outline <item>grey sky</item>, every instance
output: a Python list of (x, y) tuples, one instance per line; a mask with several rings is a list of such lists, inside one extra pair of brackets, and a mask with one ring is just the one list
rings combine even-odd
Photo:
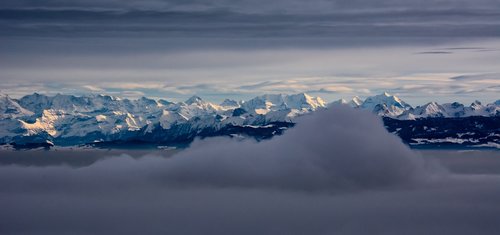
[(499, 8), (500, 4), (494, 0), (477, 0), (473, 2), (465, 0), (424, 0), (420, 1), (404, 0), (379, 0), (375, 1), (367, 0), (313, 0), (306, 2), (298, 0), (277, 0), (273, 1), (257, 0), (150, 0), (143, 1), (133, 0), (107, 0), (103, 1), (99, 0), (76, 0), (72, 1), (50, 0), (39, 1), (37, 0), (7, 0), (2, 3), (5, 8), (31, 8), (35, 7), (58, 8), (81, 8), (86, 9), (90, 8), (123, 9), (154, 9), (166, 10), (173, 9), (177, 10), (181, 8), (187, 11), (214, 9), (220, 8), (243, 12), (265, 11), (272, 12), (280, 11), (287, 12), (294, 12), (315, 11), (322, 10), (326, 11), (337, 10), (363, 10), (386, 9), (406, 9), (410, 8), (419, 9), (486, 9)]
[[(356, 95), (366, 96), (386, 90), (399, 94), (413, 103), (427, 102), (430, 93), (437, 102), (458, 99), (466, 103), (479, 98), (486, 102), (498, 99), (499, 78), (490, 74), (500, 73), (497, 63), (500, 59), (500, 2), (487, 0), (465, 1), (428, 0), (424, 1), (300, 1), (296, 0), (258, 1), (17, 1), (6, 0), (0, 6), (0, 76), (2, 92), (18, 96), (35, 91), (52, 94), (57, 92), (72, 93), (98, 92), (134, 97), (143, 95), (178, 100), (197, 94), (215, 101), (227, 98), (244, 99), (261, 93), (275, 93), (312, 92), (329, 100)], [(282, 84), (279, 88), (239, 89), (268, 81)], [(490, 79), (477, 82), (450, 79), (456, 76), (483, 76), (487, 73)], [(307, 89), (312, 84), (301, 81), (320, 78), (324, 84)], [(435, 83), (419, 78), (425, 76), (434, 76)], [(419, 87), (422, 94), (415, 94), (414, 87)], [(294, 86), (285, 87), (291, 80)]]

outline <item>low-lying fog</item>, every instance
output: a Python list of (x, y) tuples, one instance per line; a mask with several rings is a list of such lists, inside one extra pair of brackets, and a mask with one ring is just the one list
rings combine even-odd
[(387, 133), (379, 119), (361, 111), (338, 107), (329, 111), (319, 112), (302, 118), (297, 126), (281, 136), (259, 143), (218, 138), (197, 141), (188, 149), (181, 151), (52, 151), (0, 152), (0, 234), (424, 234), (497, 234), (500, 229), (500, 151), (414, 151), (409, 149), (394, 135)]

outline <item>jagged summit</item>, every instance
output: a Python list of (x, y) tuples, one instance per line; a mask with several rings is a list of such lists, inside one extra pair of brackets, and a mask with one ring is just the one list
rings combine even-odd
[(357, 96), (356, 96), (349, 101), (343, 99), (333, 102), (333, 104), (341, 104), (348, 105), (355, 108), (360, 108), (371, 111), (381, 116), (396, 117), (400, 116), (407, 110), (413, 108), (408, 104), (397, 97), (388, 93), (389, 92), (384, 92), (378, 95), (367, 97), (364, 101)]
[(332, 102), (330, 103), (332, 104), (340, 104), (345, 105), (349, 103), (346, 99), (342, 98)]
[(333, 105), (348, 105), (352, 107), (357, 108), (363, 103), (363, 99), (362, 101), (358, 96), (355, 96), (349, 101), (343, 98), (340, 99), (331, 103)]
[[(4, 108), (2, 112), (4, 115), (9, 112), (18, 115), (31, 115), (40, 116), (44, 110), (57, 110), (67, 114), (78, 114), (110, 111), (114, 112), (135, 114), (160, 112), (162, 110), (174, 110), (187, 117), (218, 113), (237, 108), (243, 108), (245, 112), (260, 115), (266, 115), (271, 112), (286, 110), (283, 115), (287, 116), (290, 111), (297, 113), (314, 111), (319, 108), (326, 108), (326, 103), (320, 97), (316, 97), (303, 93), (289, 95), (283, 94), (265, 94), (246, 101), (239, 102), (231, 99), (226, 99), (219, 105), (204, 101), (201, 97), (194, 95), (184, 102), (176, 103), (163, 100), (156, 100), (145, 97), (135, 100), (122, 99), (113, 96), (92, 94), (81, 96), (58, 94), (54, 96), (48, 96), (37, 93), (25, 96), (18, 100), (13, 99), (4, 93), (0, 93)], [(371, 111), (381, 116), (403, 119), (411, 119), (425, 117), (439, 117), (489, 116), (496, 115), (499, 111), (500, 99), (494, 103), (485, 105), (478, 101), (473, 102), (469, 107), (457, 102), (449, 103), (441, 105), (433, 102), (414, 108), (398, 97), (386, 92), (369, 97), (364, 100), (356, 96), (350, 100), (343, 99), (333, 102)]]
[(355, 107), (359, 107), (363, 102), (364, 101), (357, 96), (355, 96), (355, 98), (354, 96), (350, 102), (351, 106)]
[(481, 116), (496, 116), (500, 114), (500, 101), (485, 105), (478, 101), (473, 102), (469, 107), (457, 102), (441, 104), (435, 102), (431, 102), (421, 106), (413, 107), (398, 97), (386, 92), (374, 96), (368, 97), (363, 102), (359, 97), (355, 97), (350, 101), (342, 99), (331, 103), (334, 104), (342, 104), (349, 105), (352, 107), (368, 110), (376, 114), (381, 116), (404, 120), (410, 120), (429, 117), (458, 117)]
[(372, 108), (376, 106), (377, 105), (387, 105), (388, 107), (393, 106), (395, 107), (404, 109), (411, 108), (411, 106), (397, 97), (386, 92), (382, 93), (382, 94), (369, 97), (365, 100), (361, 106), (364, 108)]
[(482, 106), (482, 104), (479, 100), (475, 100), (471, 105), (472, 106)]
[(298, 107), (300, 104), (301, 108), (310, 108), (315, 109), (319, 108), (327, 106), (326, 105), (326, 103), (322, 98), (318, 97), (314, 97), (309, 95), (305, 93), (298, 93), (300, 94), (286, 96), (288, 97), (287, 102)]
[(143, 97), (136, 100), (121, 99), (105, 95), (91, 95), (77, 96), (61, 94), (50, 96), (35, 93), (16, 100), (5, 95), (0, 98), (0, 133), (4, 133), (0, 138), (0, 142), (7, 143), (19, 138), (28, 138), (42, 139), (70, 144), (78, 144), (125, 138), (132, 138), (128, 135), (149, 135), (167, 129), (175, 129), (175, 138), (181, 137), (185, 138), (204, 129), (216, 130), (229, 125), (235, 126), (256, 125), (271, 122), (291, 122), (293, 118), (325, 106), (324, 101), (318, 97), (313, 97), (306, 94), (286, 95), (263, 95), (246, 102), (239, 102), (227, 99), (221, 106), (203, 100), (198, 96), (194, 96), (183, 102), (175, 103), (163, 100), (156, 100)]
[(10, 96), (6, 94), (0, 94), (0, 118), (13, 118), (33, 115), (33, 112), (30, 111), (22, 107), (14, 99), (10, 98)]
[(305, 93), (300, 93), (292, 95), (276, 94), (268, 94), (256, 97), (250, 100), (243, 103), (242, 106), (248, 110), (257, 109), (269, 110), (273, 110), (285, 108), (303, 110), (301, 109), (310, 110), (314, 110), (326, 107), (326, 102), (319, 97), (314, 97), (309, 95)]
[[(227, 127), (261, 126), (270, 123), (292, 123), (296, 117), (325, 108), (327, 104), (319, 97), (314, 97), (304, 93), (288, 95), (284, 94), (270, 94), (258, 96), (245, 102), (239, 102), (227, 99), (219, 105), (203, 100), (198, 96), (194, 96), (183, 102), (178, 103), (142, 97), (136, 100), (123, 99), (105, 95), (92, 95), (76, 96), (59, 94), (52, 97), (36, 93), (14, 100), (5, 94), (0, 95), (0, 144), (28, 138), (53, 141), (57, 143), (74, 144), (91, 143), (95, 141), (116, 140), (131, 138), (165, 138), (163, 132), (171, 129), (171, 138), (190, 138), (207, 130), (218, 131)], [(433, 102), (413, 108), (401, 99), (388, 93), (369, 97), (364, 102), (358, 97), (348, 100), (342, 99), (336, 102), (356, 108), (365, 109), (381, 116), (404, 120), (432, 117), (500, 116), (500, 101), (484, 105), (477, 101), (468, 106), (456, 102), (444, 104)]]
[(202, 98), (196, 95), (193, 95), (193, 96), (186, 100), (185, 103), (189, 105), (203, 102)]
[(421, 106), (418, 106), (415, 108), (403, 113), (399, 118), (400, 119), (407, 119), (411, 120), (419, 118), (432, 117), (443, 117), (446, 111), (444, 107), (435, 102), (431, 102)]
[(230, 99), (225, 99), (220, 105), (220, 106), (227, 107), (240, 107), (240, 103), (237, 101)]

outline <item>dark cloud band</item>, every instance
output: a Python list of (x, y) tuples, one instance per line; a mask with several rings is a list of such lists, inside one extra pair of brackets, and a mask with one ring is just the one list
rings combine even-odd
[(124, 11), (112, 10), (70, 9), (1, 9), (0, 14), (0, 36), (5, 37), (17, 36), (50, 37), (58, 36), (69, 37), (114, 37), (119, 36), (142, 37), (218, 37), (227, 38), (231, 37), (256, 38), (291, 37), (319, 38), (326, 37), (474, 37), (499, 37), (500, 33), (497, 29), (500, 24), (500, 10), (455, 9), (451, 10), (420, 10), (416, 9), (402, 10), (387, 10), (372, 12), (346, 12), (342, 11), (318, 14), (307, 13), (301, 14), (277, 13), (241, 13), (223, 10), (214, 10), (197, 12), (173, 11), (130, 10)]

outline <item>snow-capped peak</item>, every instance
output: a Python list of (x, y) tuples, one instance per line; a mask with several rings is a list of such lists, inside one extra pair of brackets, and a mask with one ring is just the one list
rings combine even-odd
[(477, 100), (473, 102), (470, 106), (472, 109), (476, 110), (484, 108), (484, 107), (480, 101)]
[(163, 106), (163, 107), (167, 106), (171, 106), (175, 104), (174, 102), (171, 102), (167, 100), (161, 99), (157, 101), (159, 105), (159, 106)]
[(145, 97), (141, 97), (140, 99), (136, 101), (137, 104), (142, 105), (149, 107), (154, 106), (158, 106), (158, 102), (156, 100), (147, 98)]
[(288, 107), (293, 108), (299, 109), (304, 108), (309, 109), (313, 109), (313, 110), (318, 108), (325, 107), (326, 104), (324, 100), (319, 97), (314, 97), (309, 95), (305, 93), (300, 93), (300, 94), (284, 96), (284, 99)]
[(225, 99), (220, 105), (220, 106), (227, 107), (240, 107), (240, 103), (237, 101), (230, 99)]
[(22, 107), (21, 106), (17, 101), (9, 97), (8, 95), (4, 94), (0, 94), (0, 118), (13, 118), (25, 116), (30, 116), (34, 113)]
[(256, 97), (242, 104), (243, 108), (247, 110), (268, 110), (266, 111), (274, 110), (293, 109), (300, 110), (304, 109), (309, 110), (315, 110), (326, 106), (325, 101), (318, 97), (314, 97), (304, 93), (292, 95), (274, 94), (268, 94)]
[(350, 101), (351, 106), (355, 107), (359, 107), (363, 102), (363, 100), (362, 100), (357, 96), (356, 96), (352, 98), (351, 103)]
[[(65, 95), (47, 96), (35, 93), (17, 100), (5, 95), (0, 94), (0, 133), (4, 133), (0, 140), (6, 143), (12, 140), (8, 138), (24, 136), (48, 136), (55, 139), (62, 139), (67, 138), (73, 141), (89, 142), (109, 138), (119, 138), (128, 131), (141, 132), (162, 135), (163, 132), (155, 133), (155, 128), (172, 129), (175, 135), (191, 134), (206, 128), (217, 130), (227, 125), (239, 126), (248, 125), (258, 125), (274, 122), (291, 122), (296, 117), (316, 110), (325, 107), (325, 102), (320, 98), (303, 93), (291, 95), (278, 94), (260, 95), (243, 103), (227, 99), (219, 106), (203, 100), (196, 95), (184, 102), (175, 103), (162, 100), (155, 100), (144, 97), (136, 100), (130, 100), (104, 95), (91, 95), (79, 96)], [(355, 108), (367, 109), (382, 116), (400, 119), (411, 119), (435, 117), (500, 116), (500, 99), (495, 103), (484, 105), (477, 101), (466, 107), (458, 102), (440, 105), (434, 102), (413, 108), (397, 97), (386, 93), (367, 98), (363, 103), (357, 96), (350, 100), (340, 99), (338, 103), (347, 104)]]
[(185, 103), (189, 105), (202, 103), (203, 101), (201, 97), (194, 95), (193, 96), (186, 100)]
[(445, 116), (444, 114), (446, 111), (443, 107), (435, 102), (431, 102), (421, 106), (417, 106), (416, 108), (407, 110), (401, 115), (397, 118), (402, 119), (411, 120), (420, 118), (431, 117), (441, 117)]
[(400, 108), (407, 108), (411, 107), (410, 105), (403, 101), (399, 98), (386, 92), (382, 93), (384, 94), (377, 95), (370, 97), (369, 97), (363, 102), (362, 107), (365, 108), (375, 107), (375, 106), (380, 104), (384, 104), (388, 106), (394, 106)]
[(331, 105), (339, 105), (337, 104), (345, 105), (349, 105), (349, 106), (354, 108), (358, 108), (363, 102), (358, 96), (355, 96), (349, 101), (343, 98), (340, 99), (331, 103)]
[(382, 94), (369, 97), (362, 103), (360, 107), (374, 112), (382, 116), (396, 117), (402, 114), (403, 112), (412, 108), (411, 106), (397, 97), (386, 92), (382, 93)]
[(482, 104), (479, 100), (475, 100), (471, 105), (471, 106), (474, 105), (482, 105)]
[(335, 101), (330, 104), (334, 105), (347, 105), (349, 103), (346, 99), (342, 98), (340, 99)]

